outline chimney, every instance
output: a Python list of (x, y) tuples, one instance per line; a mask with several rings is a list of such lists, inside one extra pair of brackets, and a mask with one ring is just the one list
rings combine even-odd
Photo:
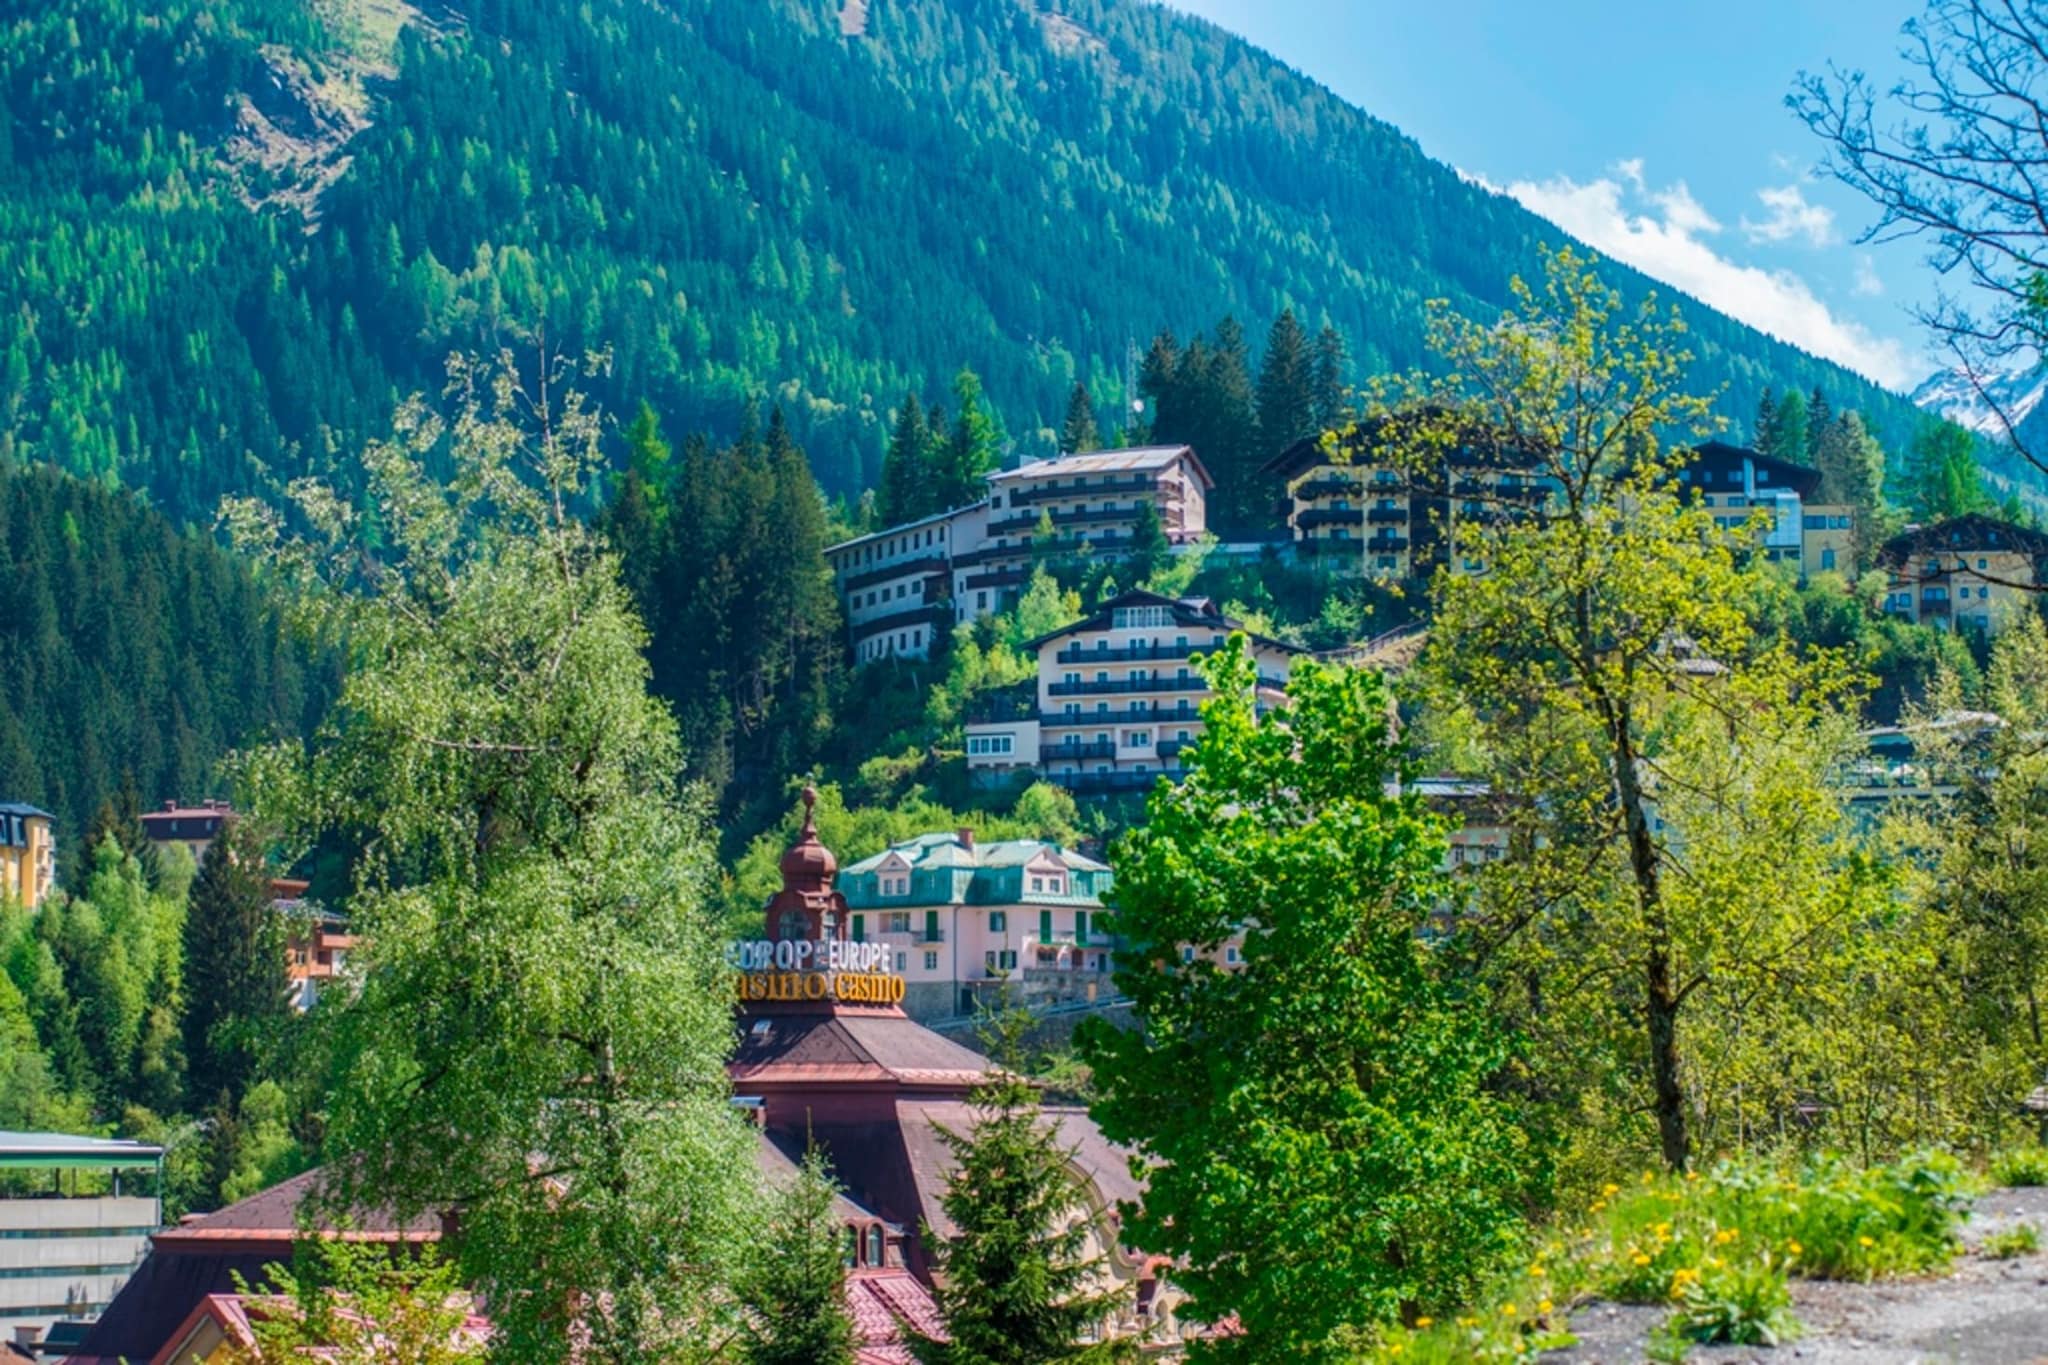
[(163, 804), (163, 809), (166, 813), (174, 811), (178, 808), (176, 800), (166, 800)]
[(41, 1328), (33, 1325), (16, 1325), (13, 1329), (13, 1342), (15, 1346), (33, 1355), (41, 1336)]
[(964, 848), (970, 851), (974, 850), (975, 844), (974, 830), (967, 827), (962, 827), (957, 830), (956, 836), (958, 843)]

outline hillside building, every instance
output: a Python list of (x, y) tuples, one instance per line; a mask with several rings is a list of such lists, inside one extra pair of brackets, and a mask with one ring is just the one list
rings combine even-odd
[[(1333, 451), (1318, 440), (1302, 440), (1267, 464), (1267, 471), (1285, 482), (1282, 506), (1297, 557), (1342, 571), (1394, 580), (1426, 576), (1444, 563), (1454, 572), (1481, 572), (1485, 565), (1453, 551), (1459, 524), (1486, 524), (1541, 508), (1556, 484), (1513, 452), (1475, 447), (1449, 450), (1438, 469), (1420, 474), (1376, 461), (1371, 427), (1347, 432)], [(1802, 579), (1826, 571), (1852, 578), (1856, 571), (1856, 532), (1852, 507), (1814, 502), (1822, 477), (1818, 471), (1725, 443), (1699, 445), (1679, 476), (1732, 536), (1748, 527), (1760, 510), (1765, 515), (1759, 544), (1770, 560), (1791, 564)]]
[(1112, 872), (1105, 864), (1039, 839), (978, 842), (970, 829), (907, 840), (848, 867), (838, 880), (849, 908), (851, 939), (884, 944), (906, 985), (904, 1012), (921, 1021), (970, 1015), (1001, 993), (1028, 1007), (1095, 1002), (1111, 996), (1112, 944), (1100, 926)]
[(144, 813), (140, 818), (145, 838), (161, 852), (173, 845), (183, 845), (196, 865), (203, 860), (206, 850), (235, 812), (229, 802), (209, 798), (195, 806), (183, 806), (174, 801), (166, 801), (161, 810)]
[[(1086, 553), (1116, 557), (1131, 551), (1144, 506), (1151, 506), (1170, 546), (1192, 544), (1206, 530), (1206, 497), (1214, 483), (1190, 446), (1166, 446), (1091, 453), (1034, 462), (988, 475), (989, 496), (970, 505), (840, 543), (824, 551), (847, 617), (851, 652), (858, 663), (891, 657), (926, 658), (942, 631), (1008, 606), (1025, 587), (1035, 560), (1060, 560)], [(1052, 523), (1050, 539), (1037, 537), (1042, 518)]]
[(1877, 560), (1891, 577), (1885, 610), (1904, 619), (1941, 628), (1996, 634), (2016, 613), (2037, 610), (2044, 560), (2048, 558), (2048, 535), (1982, 514), (1973, 514), (1910, 529), (1883, 544)]
[[(1030, 643), (1038, 659), (1035, 685), (992, 700), (964, 727), (970, 778), (985, 786), (1043, 777), (1082, 795), (1149, 790), (1161, 774), (1178, 779), (1183, 755), (1202, 731), (1199, 709), (1211, 692), (1191, 656), (1220, 648), (1243, 624), (1223, 616), (1207, 598), (1176, 599), (1132, 589), (1081, 620)], [(1277, 703), (1299, 649), (1278, 641), (1252, 636), (1262, 702)]]
[(59, 1323), (93, 1319), (106, 1309), (138, 1266), (161, 1223), (161, 1148), (137, 1142), (47, 1133), (0, 1132), (0, 1334), (37, 1341)]
[(38, 908), (54, 884), (55, 868), (54, 816), (36, 807), (22, 803), (0, 803), (0, 897), (30, 909)]

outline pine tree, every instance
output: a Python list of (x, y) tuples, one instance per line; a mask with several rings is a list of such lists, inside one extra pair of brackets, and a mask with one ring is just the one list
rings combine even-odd
[(1315, 424), (1319, 431), (1333, 430), (1343, 425), (1347, 417), (1346, 387), (1349, 355), (1342, 335), (1334, 326), (1326, 324), (1318, 334), (1315, 347)]
[(1807, 456), (1808, 430), (1808, 411), (1805, 396), (1796, 389), (1786, 389), (1779, 399), (1777, 411), (1775, 440), (1770, 453), (1781, 459), (1794, 463), (1803, 462)]
[(1760, 454), (1774, 454), (1777, 448), (1778, 436), (1778, 420), (1775, 393), (1767, 387), (1761, 394), (1752, 433), (1752, 447)]
[(804, 1158), (790, 1187), (776, 1192), (752, 1264), (737, 1288), (748, 1317), (743, 1358), (747, 1365), (853, 1365), (860, 1341), (845, 1298), (844, 1226), (836, 1217), (837, 1186), (822, 1153), (814, 1147)]
[(1262, 497), (1257, 413), (1249, 370), (1249, 354), (1243, 330), (1234, 318), (1226, 316), (1215, 329), (1214, 344), (1199, 375), (1201, 386), (1201, 440), (1193, 443), (1216, 479), (1218, 518), (1227, 529), (1243, 529), (1256, 524), (1266, 499)]
[(987, 494), (985, 476), (999, 466), (1002, 440), (998, 424), (984, 397), (980, 378), (971, 370), (963, 369), (955, 379), (953, 393), (956, 411), (940, 479), (941, 495), (934, 511), (971, 504)]
[(1139, 393), (1147, 404), (1148, 412), (1145, 419), (1146, 439), (1158, 443), (1166, 443), (1176, 439), (1168, 424), (1167, 411), (1173, 402), (1180, 372), (1181, 348), (1172, 331), (1164, 329), (1152, 339), (1141, 365), (1138, 380)]
[(1309, 340), (1290, 308), (1282, 311), (1269, 333), (1257, 388), (1257, 409), (1261, 458), (1268, 458), (1304, 439), (1318, 434), (1315, 361), (1311, 354)]
[(1821, 445), (1826, 438), (1834, 419), (1827, 398), (1817, 385), (1813, 388), (1807, 407), (1807, 438), (1803, 458), (1808, 465), (1817, 467)]
[(930, 477), (931, 434), (915, 393), (909, 393), (899, 408), (884, 458), (877, 506), (883, 525), (896, 525), (918, 519), (930, 510), (927, 502)]
[(247, 821), (231, 818), (209, 846), (190, 890), (184, 933), (186, 1008), (183, 1024), (190, 1093), (204, 1104), (225, 1095), (237, 1102), (252, 1079), (268, 1035), (288, 1014), (286, 952), (280, 918), (272, 906), (262, 844)]
[(1856, 561), (1859, 566), (1869, 565), (1869, 551), (1882, 537), (1886, 511), (1883, 493), (1885, 455), (1877, 441), (1869, 435), (1857, 413), (1845, 412), (1829, 424), (1819, 443), (1814, 462), (1822, 475), (1820, 501), (1848, 505), (1854, 510)]
[(921, 1365), (1097, 1365), (1136, 1358), (1129, 1341), (1082, 1342), (1119, 1307), (1120, 1295), (1087, 1292), (1098, 1266), (1081, 1258), (1089, 1230), (1084, 1220), (1070, 1218), (1080, 1200), (1056, 1126), (1045, 1121), (1036, 1088), (1007, 1063), (1019, 1054), (1022, 1022), (1012, 1015), (997, 1023), (999, 1071), (972, 1095), (975, 1121), (970, 1132), (942, 1134), (957, 1164), (939, 1201), (955, 1232), (933, 1243), (940, 1277), (936, 1297), (946, 1339), (912, 1336), (907, 1345)]
[(1133, 538), (1129, 554), (1132, 580), (1142, 585), (1147, 582), (1167, 564), (1171, 553), (1170, 542), (1164, 531), (1156, 506), (1150, 501), (1140, 502), (1133, 524)]
[(1070, 395), (1067, 410), (1061, 427), (1060, 450), (1067, 454), (1082, 454), (1098, 449), (1098, 433), (1095, 413), (1091, 397), (1085, 383), (1077, 381)]

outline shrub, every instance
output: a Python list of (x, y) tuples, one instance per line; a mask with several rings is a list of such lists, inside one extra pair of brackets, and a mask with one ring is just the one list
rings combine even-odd
[(1710, 1258), (1707, 1268), (1685, 1281), (1677, 1293), (1680, 1305), (1665, 1329), (1670, 1336), (1692, 1343), (1775, 1346), (1795, 1335), (1799, 1326), (1791, 1311), (1786, 1260), (1766, 1250), (1729, 1260)]
[(2040, 1244), (2039, 1234), (2033, 1225), (2023, 1223), (2006, 1230), (1986, 1236), (1979, 1249), (1981, 1254), (1988, 1259), (1999, 1260), (2012, 1259), (2038, 1251)]
[(1974, 1189), (1957, 1159), (1944, 1152), (1914, 1154), (1889, 1165), (1858, 1169), (1835, 1157), (1815, 1157), (1789, 1179), (1766, 1167), (1723, 1163), (1708, 1179), (1707, 1199), (1720, 1225), (1738, 1228), (1794, 1260), (1799, 1273), (1811, 1277), (1867, 1280), (1881, 1276), (1926, 1272), (1945, 1266), (1961, 1247), (1957, 1231)]
[(2003, 1187), (2034, 1187), (2048, 1185), (2048, 1146), (2033, 1143), (2005, 1151), (1994, 1157), (1989, 1168), (1990, 1179), (1997, 1185)]

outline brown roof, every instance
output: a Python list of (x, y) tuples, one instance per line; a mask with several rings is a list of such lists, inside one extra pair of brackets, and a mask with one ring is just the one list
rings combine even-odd
[[(977, 1123), (974, 1106), (963, 1101), (908, 1101), (898, 1104), (897, 1115), (904, 1146), (916, 1178), (921, 1221), (943, 1238), (956, 1231), (939, 1204), (956, 1163), (944, 1134), (969, 1135)], [(1138, 1200), (1143, 1188), (1131, 1173), (1128, 1152), (1109, 1141), (1081, 1108), (1067, 1106), (1045, 1106), (1042, 1120), (1056, 1128), (1061, 1142), (1071, 1153), (1070, 1164), (1086, 1179), (1103, 1208), (1113, 1212), (1118, 1202)]]
[(742, 1094), (759, 1085), (828, 1082), (894, 1082), (917, 1087), (965, 1090), (980, 1082), (989, 1069), (986, 1058), (898, 1014), (781, 1014), (751, 1013), (742, 1020), (742, 1034), (727, 1070)]

